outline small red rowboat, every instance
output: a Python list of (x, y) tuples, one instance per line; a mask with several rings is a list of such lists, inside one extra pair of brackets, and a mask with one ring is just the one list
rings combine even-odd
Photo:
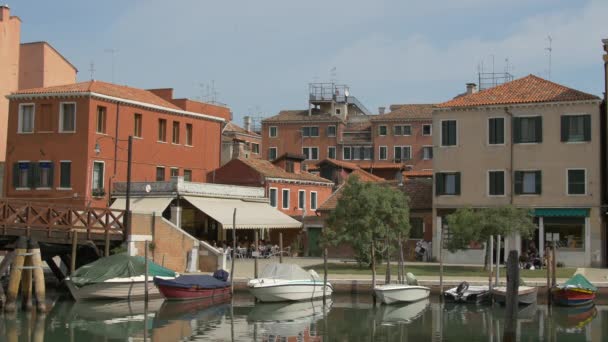
[(555, 286), (551, 291), (553, 299), (556, 304), (566, 306), (578, 306), (590, 304), (594, 301), (597, 288), (593, 285), (581, 274), (577, 274), (561, 285)]
[(154, 283), (165, 298), (169, 300), (188, 300), (208, 298), (214, 298), (218, 297), (225, 298), (231, 296), (230, 282), (220, 280), (208, 275), (182, 275), (173, 279), (165, 279), (157, 277), (154, 278)]

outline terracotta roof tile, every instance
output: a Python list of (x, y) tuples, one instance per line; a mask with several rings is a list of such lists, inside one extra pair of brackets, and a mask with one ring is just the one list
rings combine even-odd
[(47, 87), (26, 89), (15, 92), (12, 94), (19, 95), (57, 93), (63, 93), (68, 94), (73, 93), (92, 92), (122, 99), (136, 101), (168, 108), (176, 110), (181, 110), (181, 108), (165, 100), (151, 92), (146, 90), (99, 81), (89, 81), (85, 82)]
[(316, 110), (313, 109), (311, 116), (308, 110), (284, 110), (278, 113), (277, 115), (267, 118), (262, 121), (264, 123), (279, 122), (302, 121), (316, 121), (339, 122), (343, 122), (340, 118), (334, 115)]
[(408, 177), (432, 177), (433, 175), (433, 171), (431, 170), (424, 170), (420, 171), (414, 170), (410, 170), (412, 171), (405, 171), (403, 172), (403, 176), (407, 178)]
[(278, 178), (298, 180), (318, 182), (329, 183), (333, 184), (333, 182), (319, 176), (314, 175), (310, 173), (304, 171), (300, 173), (290, 173), (266, 160), (261, 159), (249, 158), (239, 158), (239, 160), (249, 166), (256, 171), (262, 175), (266, 177), (273, 178)]
[(241, 127), (235, 124), (231, 121), (229, 122), (228, 122), (224, 129), (225, 133), (229, 132), (233, 132), (235, 133), (252, 135), (256, 136), (260, 136), (261, 135), (253, 131), (248, 131)]
[(600, 100), (597, 96), (582, 92), (541, 78), (534, 75), (528, 75), (528, 76), (491, 88), (480, 91), (476, 93), (465, 95), (437, 105), (440, 108), (449, 108), (507, 104), (530, 103), (556, 102), (571, 101)]
[(395, 170), (404, 169), (405, 165), (401, 163), (383, 162), (362, 161), (357, 163), (358, 166), (364, 169), (397, 169)]
[(424, 119), (431, 120), (434, 104), (401, 104), (397, 105), (390, 105), (391, 112), (385, 114), (379, 115), (374, 116), (371, 120), (374, 122), (381, 121), (392, 121), (408, 119)]

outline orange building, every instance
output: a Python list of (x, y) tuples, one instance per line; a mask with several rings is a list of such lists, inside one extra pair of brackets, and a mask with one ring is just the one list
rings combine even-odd
[(185, 108), (204, 108), (202, 103), (184, 101), (176, 103), (193, 105), (181, 107), (150, 91), (97, 81), (91, 81), (69, 85), (21, 90), (10, 95), (7, 154), (7, 176), (4, 183), (7, 197), (42, 200), (97, 206), (107, 206), (113, 183), (126, 181), (127, 168), (127, 136), (133, 136), (132, 181), (164, 181), (177, 176), (183, 176), (187, 181), (204, 182), (207, 178), (207, 173), (219, 166), (221, 129), (229, 110), (224, 107), (212, 107), (223, 115), (210, 115), (201, 111), (190, 111)]

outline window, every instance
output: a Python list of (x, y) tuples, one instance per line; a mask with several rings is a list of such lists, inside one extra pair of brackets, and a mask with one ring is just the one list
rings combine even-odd
[(276, 208), (277, 206), (277, 189), (275, 188), (270, 188), (269, 191), (269, 196), (270, 204), (271, 206)]
[(341, 113), (341, 112), (340, 108), (336, 108), (335, 113), (337, 114), (335, 115), (340, 115)]
[(568, 169), (567, 172), (567, 185), (568, 191), (567, 189), (569, 195), (586, 195), (586, 169)]
[(302, 151), (307, 160), (318, 160), (318, 147), (303, 147)]
[(334, 146), (329, 146), (328, 149), (328, 158), (335, 159), (336, 159), (336, 147)]
[(411, 225), (409, 236), (410, 239), (424, 239), (424, 223), (423, 218), (417, 217), (410, 217), (410, 227)]
[(382, 125), (378, 127), (378, 135), (381, 136), (386, 136), (387, 134), (387, 127), (386, 125)]
[(59, 132), (66, 133), (75, 132), (76, 128), (76, 103), (60, 103), (59, 128)]
[(411, 147), (409, 146), (395, 146), (394, 149), (394, 158), (395, 162), (398, 162), (411, 159)]
[(561, 117), (561, 142), (576, 142), (591, 141), (591, 115), (565, 115)]
[(251, 143), (251, 152), (257, 154), (259, 154), (259, 147), (260, 147), (258, 143)]
[(351, 148), (349, 147), (343, 147), (343, 159), (346, 160), (351, 160)]
[(13, 169), (13, 185), (15, 189), (20, 189), (30, 188), (30, 181), (32, 177), (33, 165), (28, 162), (22, 161), (24, 162), (19, 162), (14, 164)]
[(424, 136), (428, 136), (432, 135), (432, 125), (430, 124), (424, 124), (422, 127), (422, 135)]
[(387, 146), (380, 146), (379, 149), (379, 160), (387, 160)]
[(158, 122), (158, 141), (161, 142), (166, 142), (166, 137), (167, 121), (164, 119), (159, 119)]
[(179, 168), (171, 168), (170, 171), (170, 176), (171, 178), (178, 177), (179, 175)]
[(270, 126), (269, 129), (269, 137), (277, 137), (278, 135), (278, 130), (277, 126)]
[(310, 194), (310, 206), (311, 210), (316, 210), (317, 208), (317, 192), (311, 191)]
[(305, 207), (305, 191), (303, 190), (299, 190), (298, 193), (298, 209), (304, 209)]
[(294, 173), (294, 162), (290, 160), (286, 160), (285, 163), (285, 171), (289, 173)]
[(505, 171), (488, 171), (488, 194), (491, 196), (501, 196), (505, 195)]
[(542, 117), (538, 116), (533, 117), (515, 117), (513, 120), (513, 143), (538, 143), (542, 142)]
[(142, 114), (135, 113), (134, 116), (134, 137), (142, 138)]
[(441, 122), (441, 146), (455, 146), (457, 143), (457, 120), (445, 120)]
[(276, 147), (273, 147), (269, 148), (269, 160), (271, 161), (276, 159), (277, 157), (277, 149)]
[(544, 229), (546, 234), (557, 234), (558, 236), (557, 246), (561, 249), (584, 249), (585, 247), (584, 239), (585, 225), (585, 217), (544, 217), (543, 220)]
[(504, 124), (504, 118), (488, 118), (488, 139), (490, 140), (487, 142), (491, 145), (500, 145), (505, 143)]
[(184, 172), (184, 181), (192, 182), (192, 170), (184, 169), (183, 174)]
[(102, 106), (98, 106), (97, 108), (96, 125), (96, 132), (98, 133), (105, 134), (106, 132), (106, 126), (107, 108)]
[(541, 194), (541, 188), (542, 180), (541, 171), (515, 171), (514, 188), (515, 194), (519, 195), (532, 194)]
[(327, 136), (330, 137), (336, 137), (336, 126), (328, 126), (327, 129)]
[(34, 104), (20, 104), (19, 106), (18, 129), (18, 133), (33, 133), (34, 129)]
[(175, 144), (179, 144), (180, 142), (180, 123), (176, 121), (173, 121), (172, 128), (172, 143)]
[(53, 187), (53, 163), (50, 161), (40, 161), (34, 169), (34, 173), (35, 177), (34, 181), (35, 183), (35, 187), (41, 189), (49, 189)]
[(193, 125), (191, 124), (186, 124), (186, 145), (189, 146), (193, 146)]
[(282, 192), (282, 208), (285, 209), (289, 209), (290, 190), (288, 189), (283, 189)]
[(159, 182), (165, 181), (165, 167), (156, 167), (156, 181)]
[(60, 183), (59, 187), (65, 189), (70, 189), (71, 187), (71, 161), (61, 161), (60, 164)]
[(311, 127), (302, 127), (302, 136), (305, 137), (318, 137), (319, 135), (319, 127), (315, 126)]
[(461, 177), (460, 172), (454, 172), (450, 173), (436, 173), (436, 195), (460, 195), (461, 184)]
[(411, 135), (411, 125), (395, 125), (397, 126), (393, 126), (394, 135), (397, 136), (402, 136), (400, 135), (407, 136)]
[(422, 148), (423, 156), (423, 160), (429, 160), (433, 159), (433, 147), (431, 146), (423, 146)]
[(94, 192), (97, 191), (102, 191), (104, 188), (104, 172), (105, 164), (102, 162), (93, 162), (93, 170), (92, 189)]

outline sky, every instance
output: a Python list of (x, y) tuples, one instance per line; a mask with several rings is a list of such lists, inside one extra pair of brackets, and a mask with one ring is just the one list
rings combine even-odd
[[(394, 0), (309, 0), (305, 1), (259, 0), (208, 1), (204, 0), (115, 0), (93, 1), (71, 0), (7, 0), (12, 14), (22, 18), (22, 42), (48, 41), (79, 69), (78, 81), (90, 80), (92, 63), (94, 79), (143, 88), (175, 88), (175, 96), (211, 100), (215, 88), (215, 100), (227, 104), (234, 114), (235, 121), (241, 125), (243, 115), (272, 116), (284, 109), (306, 109), (309, 83), (335, 81), (350, 86), (351, 92), (372, 112), (377, 113), (377, 107), (398, 103), (436, 103), (446, 101), (465, 90), (465, 82), (477, 82), (477, 73), (482, 64), (485, 71), (504, 71), (506, 67), (516, 78), (534, 74), (564, 85), (600, 96), (603, 90), (602, 38), (608, 38), (608, 0), (428, 0), (424, 1)], [(552, 51), (549, 58), (549, 35)]]

